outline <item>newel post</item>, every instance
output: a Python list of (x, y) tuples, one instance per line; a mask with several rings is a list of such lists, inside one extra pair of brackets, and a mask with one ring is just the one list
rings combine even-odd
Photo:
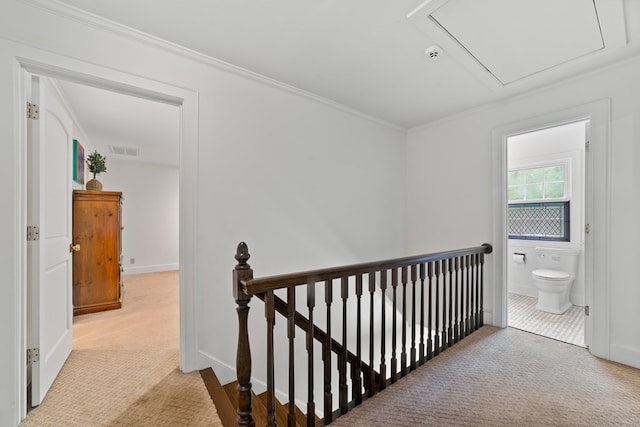
[(243, 289), (242, 282), (253, 278), (253, 272), (248, 263), (250, 256), (247, 245), (243, 242), (238, 244), (235, 258), (238, 262), (233, 271), (233, 294), (237, 304), (238, 321), (239, 321), (236, 367), (237, 381), (237, 401), (238, 405), (237, 412), (237, 420), (238, 426), (254, 426), (255, 422), (252, 415), (252, 404), (251, 363), (252, 365), (248, 331), (248, 323), (249, 303), (251, 296), (246, 294)]

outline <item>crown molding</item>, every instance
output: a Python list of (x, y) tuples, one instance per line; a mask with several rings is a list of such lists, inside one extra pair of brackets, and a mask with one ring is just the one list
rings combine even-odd
[(199, 52), (119, 23), (57, 0), (16, 0), (19, 2), (76, 22), (149, 45), (200, 63), (212, 67), (270, 86), (325, 105), (378, 124), (396, 131), (406, 134), (407, 128), (398, 125), (382, 119), (362, 112), (332, 100), (266, 76)]
[(459, 120), (467, 118), (479, 113), (493, 109), (503, 107), (513, 102), (524, 100), (532, 96), (549, 92), (566, 85), (586, 80), (618, 68), (627, 66), (635, 62), (640, 61), (640, 43), (633, 48), (634, 55), (629, 57), (625, 57), (611, 63), (604, 67), (596, 68), (581, 74), (560, 80), (548, 85), (536, 88), (516, 94), (506, 98), (488, 102), (466, 110), (437, 119), (431, 122), (408, 129), (406, 133), (409, 135), (417, 134), (435, 127)]

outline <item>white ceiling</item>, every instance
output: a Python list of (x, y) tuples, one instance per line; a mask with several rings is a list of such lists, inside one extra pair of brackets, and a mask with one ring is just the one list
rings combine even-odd
[[(168, 0), (113, 0), (102, 2), (87, 0), (62, 0), (67, 4), (334, 101), (405, 129), (410, 129), (471, 108), (523, 93), (640, 54), (640, 0), (322, 0), (307, 1), (293, 0), (193, 0), (180, 2)], [(425, 59), (425, 49), (434, 44), (442, 46), (445, 52), (434, 59)], [(93, 140), (94, 125), (85, 128)]]
[[(101, 89), (64, 81), (57, 81), (58, 85), (72, 109), (79, 126), (89, 139), (91, 144), (102, 154), (108, 158), (119, 158), (177, 167), (179, 159), (179, 108), (175, 106)], [(122, 151), (137, 152), (136, 156), (117, 154)], [(112, 147), (119, 149), (128, 149), (114, 151)]]
[[(431, 14), (434, 21), (450, 34), (476, 59), (503, 84), (508, 84), (604, 48), (604, 41), (601, 33), (596, 7), (592, 1), (578, 0), (540, 0), (527, 2), (508, 0), (450, 0)], [(483, 25), (476, 24), (480, 17)]]

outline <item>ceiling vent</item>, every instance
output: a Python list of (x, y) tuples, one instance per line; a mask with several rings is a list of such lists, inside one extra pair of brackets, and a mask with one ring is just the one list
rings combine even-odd
[(134, 147), (130, 147), (118, 146), (108, 145), (109, 149), (112, 154), (118, 155), (135, 157), (139, 156), (139, 149)]

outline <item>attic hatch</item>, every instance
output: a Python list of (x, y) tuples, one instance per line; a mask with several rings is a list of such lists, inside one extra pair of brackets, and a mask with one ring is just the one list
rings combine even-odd
[(610, 53), (629, 44), (625, 14), (625, 0), (508, 0), (424, 0), (420, 5), (407, 14), (407, 19), (426, 36), (429, 44), (436, 42), (453, 58), (491, 89), (498, 90), (514, 83), (541, 81), (538, 76), (554, 77), (570, 75), (571, 71), (595, 64)]
[(449, 0), (430, 14), (432, 20), (454, 39), (488, 71), (504, 85), (603, 49), (605, 45), (596, 8), (594, 1), (578, 0), (487, 0), (483, 1), (471, 0)]
[(108, 145), (109, 150), (112, 154), (126, 156), (135, 157), (139, 156), (139, 151), (141, 151), (137, 148), (133, 147), (118, 146)]

